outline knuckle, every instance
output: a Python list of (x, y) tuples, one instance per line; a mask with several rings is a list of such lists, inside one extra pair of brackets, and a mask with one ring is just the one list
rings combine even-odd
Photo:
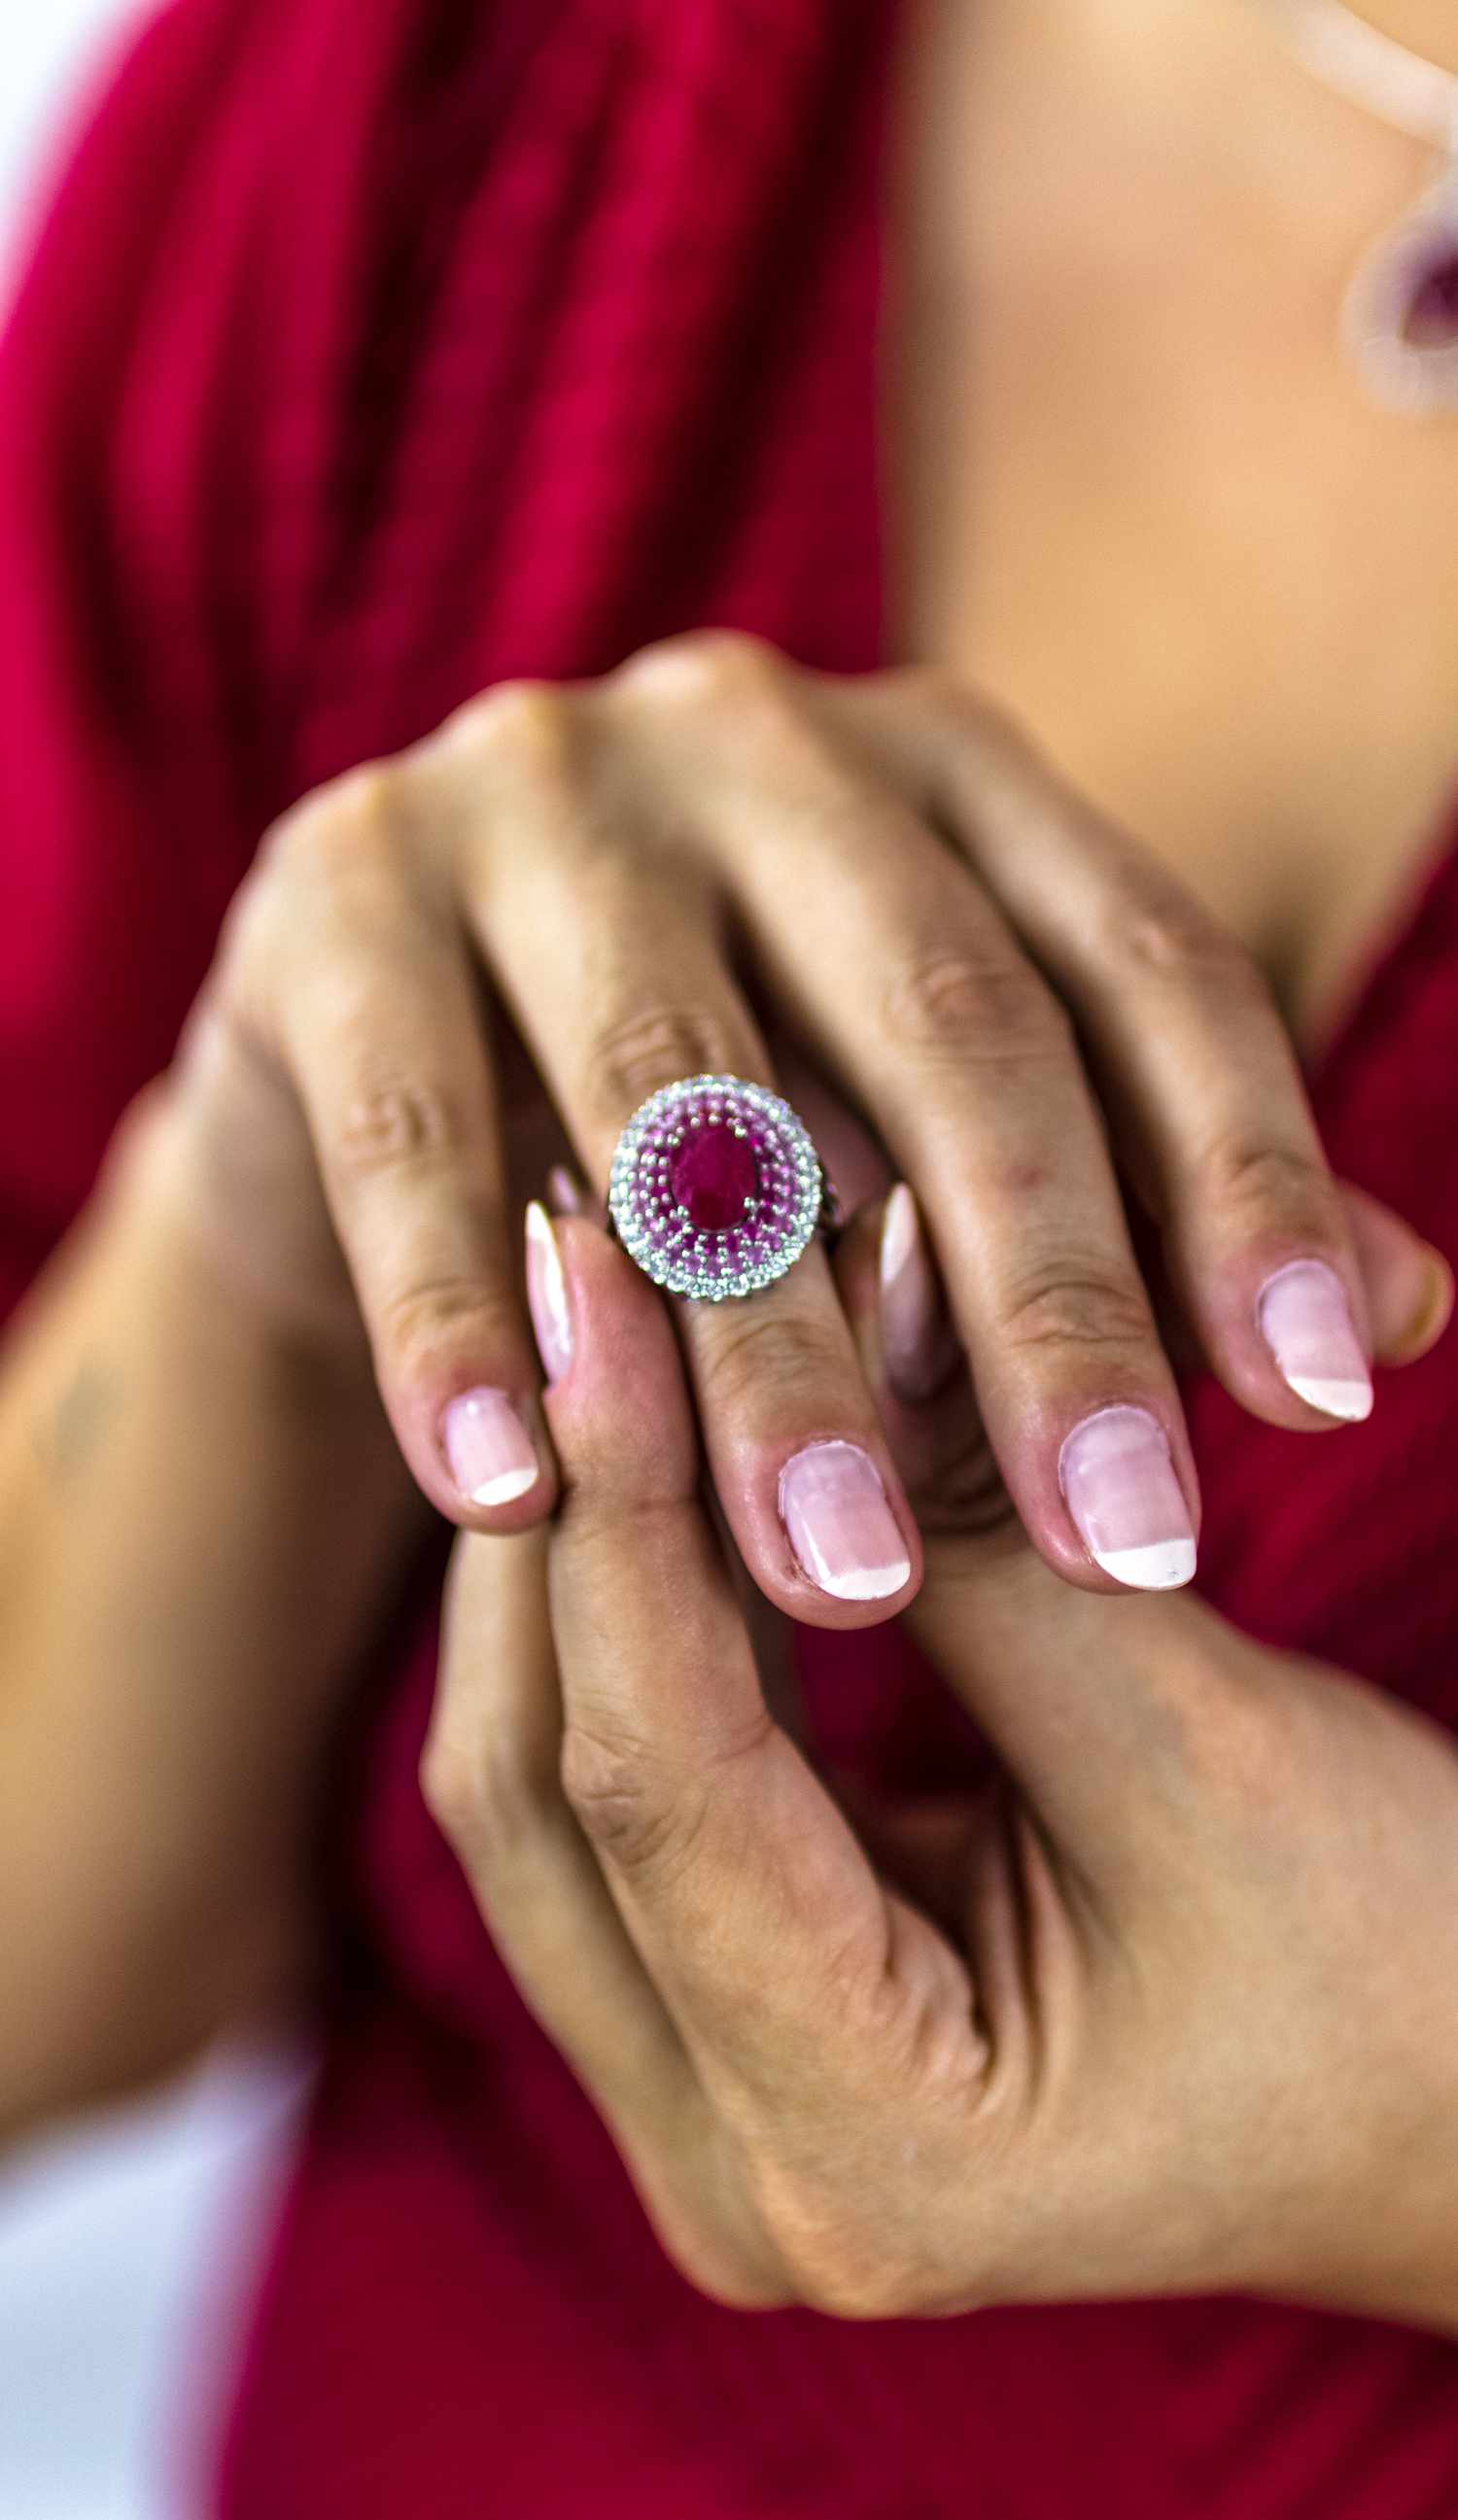
[(694, 703), (764, 689), (786, 670), (786, 661), (768, 642), (746, 632), (705, 627), (650, 644), (626, 661), (612, 679), (626, 694)]
[(589, 1041), (585, 1059), (587, 1088), (593, 1106), (615, 1126), (660, 1086), (692, 1076), (742, 1072), (747, 1056), (744, 1043), (729, 1015), (709, 1006), (671, 1005), (642, 1009), (604, 1023)]
[(485, 1357), (514, 1355), (521, 1343), (521, 1328), (513, 1294), (478, 1277), (444, 1275), (410, 1281), (386, 1292), (380, 1299), (374, 1327), (377, 1344), (392, 1374), (406, 1381), (425, 1380), (431, 1364), (444, 1348), (457, 1348), (469, 1341), (472, 1352)]
[(563, 687), (544, 680), (519, 678), (497, 683), (466, 704), (441, 730), (448, 749), (464, 751), (471, 760), (510, 769), (514, 775), (559, 785), (570, 776), (575, 764), (577, 747), (577, 717), (571, 697)]
[(338, 922), (344, 905), (380, 882), (390, 864), (399, 820), (394, 776), (389, 764), (367, 764), (304, 798), (268, 828), (227, 910), (219, 934), (218, 962), (232, 972), (255, 971), (270, 995), (275, 993), (278, 972), (296, 960), (302, 942)]
[(330, 1164), (341, 1184), (351, 1187), (379, 1175), (429, 1167), (464, 1152), (470, 1135), (462, 1100), (442, 1083), (423, 1077), (359, 1079), (334, 1117)]
[[(768, 1395), (772, 1398), (778, 1421), (783, 1419), (788, 1395), (814, 1393), (816, 1409), (827, 1410), (845, 1375), (846, 1358), (832, 1330), (797, 1313), (784, 1312), (768, 1301), (759, 1313), (749, 1306), (719, 1307), (698, 1368), (706, 1408), (744, 1416), (750, 1403)], [(733, 1309), (739, 1317), (729, 1321), (721, 1317)]]
[(270, 856), (279, 844), (270, 832), (233, 895), (221, 922), (212, 968), (193, 1012), (205, 1002), (229, 1008), (276, 998), (281, 963), (296, 924), (291, 904)]
[(1258, 966), (1238, 940), (1193, 899), (1174, 888), (1162, 889), (1154, 896), (1121, 905), (1111, 942), (1115, 959), (1135, 975), (1218, 997), (1222, 1020), (1249, 1010), (1264, 1010), (1270, 1005), (1269, 987)]
[(933, 2308), (928, 2272), (915, 2264), (884, 2229), (876, 2228), (834, 2169), (790, 2168), (766, 2156), (750, 2167), (757, 2210), (775, 2255), (798, 2302), (831, 2318), (848, 2321), (918, 2316)]
[(360, 944), (387, 952), (398, 940), (402, 902), (417, 919), (442, 922), (431, 822), (415, 784), (401, 761), (365, 764), (305, 799), (268, 831), (240, 895), (245, 920), (257, 911), (256, 938), (271, 960), (291, 968), (307, 985), (321, 968), (333, 973)]
[(453, 1845), (462, 1846), (476, 1834), (478, 1819), (476, 1763), (457, 1740), (433, 1726), (427, 1735), (419, 1762), (418, 1778), (422, 1799), (442, 1833)]
[(1285, 1230), (1306, 1225), (1321, 1242), (1327, 1241), (1333, 1190), (1323, 1162), (1312, 1152), (1269, 1143), (1255, 1143), (1239, 1136), (1221, 1139), (1207, 1151), (1200, 1170), (1206, 1192), (1218, 1206), (1245, 1214), (1254, 1211), (1263, 1219), (1278, 1218)]
[(650, 2198), (664, 2252), (682, 2278), (708, 2302), (730, 2310), (752, 2311), (796, 2307), (796, 2293), (767, 2237), (741, 2201), (738, 2152), (731, 2147), (728, 2158), (718, 2158), (722, 2147), (711, 2139), (695, 2146), (692, 2158), (693, 2195), (685, 2204), (681, 2180), (660, 2183)]
[(516, 816), (493, 814), (490, 807), (504, 795), (517, 799), (518, 811), (529, 814), (537, 844), (560, 852), (586, 820), (591, 782), (583, 715), (577, 692), (547, 681), (522, 678), (496, 683), (467, 701), (416, 746), (408, 757), (415, 777), (409, 803), (417, 825), (432, 833), (436, 857), (457, 886), (464, 882), (486, 898), (514, 861), (513, 836), (521, 828)]
[(260, 846), (257, 863), (265, 879), (287, 881), (291, 888), (301, 879), (311, 884), (334, 881), (355, 867), (362, 855), (389, 849), (399, 830), (402, 778), (397, 765), (387, 760), (361, 764), (307, 795), (271, 826)]
[(561, 1746), (559, 1778), (564, 1798), (592, 1846), (625, 1877), (651, 1874), (661, 1881), (666, 1869), (677, 1870), (691, 1856), (706, 1814), (704, 1796), (680, 1778), (667, 1774), (645, 1742), (586, 1721), (578, 1715), (566, 1724)]
[(1147, 1295), (1142, 1285), (1100, 1263), (1062, 1256), (1009, 1289), (1001, 1314), (1001, 1333), (1019, 1351), (1144, 1348), (1156, 1334)]
[(937, 1061), (1005, 1063), (1061, 1055), (1071, 1048), (1071, 1029), (1065, 1012), (1033, 968), (1015, 953), (934, 951), (902, 964), (888, 985), (884, 1006), (885, 1028), (892, 1044)]
[(555, 1782), (532, 1773), (528, 1763), (514, 1752), (510, 1742), (482, 1735), (466, 1740), (457, 1732), (437, 1725), (428, 1734), (418, 1770), (422, 1796), (439, 1830), (466, 1863), (478, 1869), (507, 1858), (539, 1835), (556, 1797)]

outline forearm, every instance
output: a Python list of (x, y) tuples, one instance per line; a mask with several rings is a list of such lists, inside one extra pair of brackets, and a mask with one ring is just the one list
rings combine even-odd
[(426, 1517), (358, 1359), (329, 1361), (284, 1345), (227, 1290), (188, 1239), (158, 1161), (155, 1128), (132, 1129), (90, 1206), (15, 1324), (0, 1362), (0, 2131), (165, 2067), (283, 1974), (297, 1937), (300, 1860), (319, 1750), (356, 1664), (422, 1537)]

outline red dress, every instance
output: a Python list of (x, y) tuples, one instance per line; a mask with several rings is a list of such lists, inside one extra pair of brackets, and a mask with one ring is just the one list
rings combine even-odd
[[(95, 118), (52, 212), (0, 359), (0, 1264), (15, 1294), (83, 1199), (119, 1104), (166, 1057), (265, 820), (320, 778), (412, 740), (492, 677), (590, 673), (671, 628), (710, 620), (752, 627), (824, 668), (868, 669), (882, 654), (874, 376), (887, 0), (181, 0), (136, 49)], [(220, 2468), (224, 2520), (738, 2520), (783, 2513), (886, 2520), (1449, 2520), (1458, 2507), (1458, 2352), (1402, 2328), (1230, 2300), (1053, 2309), (872, 2325), (710, 2307), (662, 2259), (590, 2105), (521, 2003), (420, 1801), (414, 1769), (432, 1688), (436, 1565), (363, 1693), (352, 1767), (338, 1779), (332, 1875), (338, 1959), (319, 2092), (275, 2243)], [(1458, 1574), (1452, 1462), (1458, 1338), (1417, 1369), (1385, 1378), (1371, 1424), (1317, 1445), (1244, 1419), (1208, 1382), (1189, 1394), (1206, 1502), (1202, 1589), (1249, 1630), (1328, 1656), (1458, 1722)], [(1334, 1161), (1458, 1249), (1458, 1171), (1445, 1161), (1458, 1102), (1458, 851), (1442, 860), (1312, 1080)], [(836, 1756), (905, 1783), (944, 1778), (965, 1741), (935, 1687), (885, 1633), (806, 1643), (811, 1705)]]

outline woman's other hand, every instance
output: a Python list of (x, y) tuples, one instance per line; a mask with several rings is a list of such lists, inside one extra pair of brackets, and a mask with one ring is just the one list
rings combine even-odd
[[(1320, 1150), (1289, 1044), (1254, 966), (1148, 857), (1070, 797), (1008, 731), (947, 681), (918, 672), (833, 682), (738, 636), (675, 640), (594, 684), (497, 688), (400, 759), (367, 766), (306, 800), (272, 832), (236, 904), (175, 1076), (180, 1201), (250, 1291), (310, 1336), (359, 1342), (417, 1482), (443, 1514), (479, 1529), (520, 1530), (549, 1512), (557, 1487), (518, 1272), (512, 1186), (568, 1147), (597, 1187), (631, 1111), (660, 1085), (704, 1070), (772, 1081), (786, 1043), (865, 1125), (826, 1153), (852, 1202), (867, 1194), (882, 1148), (921, 1197), (999, 1469), (1038, 1552), (1065, 1580), (1102, 1593), (1193, 1564), (1199, 1497), (1170, 1362), (1131, 1244), (1115, 1157), (1160, 1225), (1180, 1347), (1199, 1350), (1248, 1410), (1309, 1430), (1364, 1411), (1375, 1327), (1360, 1243)], [(753, 1303), (685, 1304), (680, 1320), (713, 1479), (740, 1552), (771, 1602), (819, 1625), (862, 1625), (906, 1605), (920, 1578), (919, 1538), (818, 1248)], [(1098, 1442), (1075, 1431), (1114, 1406), (1146, 1411), (1167, 1448), (1173, 1551), (1154, 1559), (1070, 1466)], [(1391, 1219), (1389, 1255), (1415, 1314), (1437, 1264)], [(537, 1259), (538, 1313), (550, 1313), (556, 1283)], [(538, 1079), (567, 1136), (551, 1143)]]
[[(998, 1755), (995, 1782), (902, 1806), (834, 1796), (768, 1713), (730, 1578), (703, 1504), (693, 1414), (669, 1328), (649, 1286), (590, 1223), (560, 1228), (574, 1355), (547, 1400), (565, 1489), (552, 1531), (457, 1543), (443, 1675), (423, 1778), (518, 1985), (605, 2115), (664, 2246), (697, 2286), (733, 2305), (806, 2303), (843, 2318), (937, 2316), (990, 2303), (1243, 2289), (1458, 2327), (1458, 2158), (1450, 2135), (1458, 2066), (1458, 1771), (1447, 1739), (1369, 1688), (1242, 1640), (1190, 1596), (1118, 1602), (1061, 1586), (1030, 1550), (977, 1435), (968, 1383), (954, 1362), (934, 1396), (906, 1406), (886, 1383), (871, 1235), (848, 1237), (843, 1271), (850, 1315), (929, 1540), (914, 1625)], [(938, 1328), (931, 1311), (911, 1343), (933, 1380)]]

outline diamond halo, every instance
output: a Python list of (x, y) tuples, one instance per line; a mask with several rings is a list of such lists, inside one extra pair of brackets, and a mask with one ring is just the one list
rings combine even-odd
[(809, 1133), (788, 1102), (767, 1088), (732, 1076), (704, 1074), (670, 1084), (651, 1096), (629, 1119), (615, 1149), (609, 1186), (609, 1210), (617, 1238), (640, 1268), (664, 1290), (709, 1303), (746, 1296), (773, 1283), (793, 1267), (832, 1209), (831, 1192)]

